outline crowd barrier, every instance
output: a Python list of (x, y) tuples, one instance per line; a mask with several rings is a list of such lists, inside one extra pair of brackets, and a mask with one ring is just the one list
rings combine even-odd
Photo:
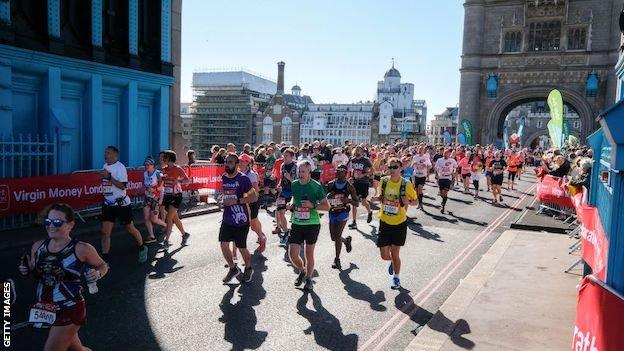
[(542, 213), (546, 211), (550, 211), (564, 216), (567, 221), (571, 219), (574, 213), (574, 205), (572, 201), (572, 197), (566, 185), (566, 179), (555, 177), (549, 175), (545, 175), (539, 179), (536, 191), (536, 197), (540, 204), (539, 206), (538, 213)]
[[(101, 169), (77, 171), (69, 174), (20, 178), (12, 178), (0, 179), (0, 217), (38, 213), (51, 204), (59, 202), (67, 203), (82, 214), (99, 211), (102, 201)], [(185, 198), (197, 196), (206, 198), (210, 192), (217, 193), (221, 190), (221, 176), (225, 167), (219, 165), (195, 165), (184, 168), (191, 181), (182, 186)], [(128, 178), (127, 193), (135, 205), (141, 205), (144, 194), (143, 183), (143, 169), (128, 168)]]

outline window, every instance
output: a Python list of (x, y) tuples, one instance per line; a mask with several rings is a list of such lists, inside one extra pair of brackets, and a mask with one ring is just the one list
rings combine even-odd
[(520, 32), (509, 32), (505, 33), (504, 41), (504, 45), (503, 52), (519, 52), (521, 51), (522, 39), (522, 33)]
[(561, 21), (550, 21), (548, 22), (534, 22), (529, 25), (529, 40), (528, 51), (557, 51), (560, 49), (561, 27)]
[(287, 116), (282, 119), (281, 134), (281, 142), (286, 143), (292, 143), (292, 121), (290, 117)]
[(572, 28), (568, 30), (568, 50), (586, 50), (586, 28)]
[(542, 126), (542, 121), (540, 120), (538, 120), (536, 124), (537, 128), (541, 128)]
[(578, 129), (580, 128), (580, 121), (574, 121), (573, 124), (573, 128)]
[(269, 116), (265, 116), (263, 120), (263, 138), (262, 136), (263, 143), (269, 143), (272, 141), (273, 137), (273, 121), (271, 117)]

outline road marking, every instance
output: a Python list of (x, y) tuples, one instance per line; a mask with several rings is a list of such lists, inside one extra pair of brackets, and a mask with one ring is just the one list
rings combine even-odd
[[(469, 255), (465, 253), (468, 251), (473, 252), (475, 248), (479, 246), (483, 240), (501, 224), (512, 212), (512, 208), (523, 202), (529, 192), (537, 185), (535, 184), (528, 189), (526, 194), (520, 198), (509, 208), (502, 213), (487, 227), (446, 266), (414, 297), (414, 303), (406, 305), (399, 311), (387, 322), (368, 340), (357, 350), (363, 351), (368, 347), (387, 329), (398, 319), (403, 315), (415, 304), (417, 299), (423, 294), (445, 274), (444, 278), (433, 291), (443, 284), (446, 279), (457, 269), (461, 263), (466, 260)], [(410, 312), (405, 319), (398, 323), (401, 325), (405, 323), (417, 309), (414, 309), (414, 311)], [(385, 343), (399, 328), (394, 328), (391, 333), (383, 339)], [(445, 275), (446, 271), (453, 268), (449, 273)], [(381, 347), (384, 343), (380, 343), (377, 348)], [(457, 265), (455, 265), (457, 260), (460, 260)], [(420, 300), (418, 303), (421, 304)]]

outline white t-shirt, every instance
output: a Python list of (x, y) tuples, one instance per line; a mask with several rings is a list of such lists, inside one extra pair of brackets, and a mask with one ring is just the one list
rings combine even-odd
[(435, 167), (439, 179), (445, 179), (452, 180), (453, 175), (458, 166), (456, 160), (451, 158), (446, 159), (442, 157), (437, 160)]
[(427, 170), (430, 166), (431, 168), (431, 163), (430, 159), (427, 154), (423, 154), (421, 157), (418, 153), (412, 158), (412, 166), (414, 170), (414, 176), (417, 177), (426, 177), (427, 175)]
[(253, 186), (253, 183), (258, 183), (258, 176), (256, 172), (252, 170), (248, 170), (248, 172), (244, 174), (250, 179), (250, 181), (252, 184)]
[(341, 154), (337, 154), (333, 155), (332, 161), (332, 165), (336, 168), (341, 165), (347, 165), (349, 161), (349, 158), (343, 153)]
[[(113, 206), (120, 205), (117, 203), (117, 199), (122, 198), (123, 200), (122, 206), (130, 205), (131, 201), (127, 194), (126, 189), (123, 190), (113, 185), (111, 181), (107, 179), (102, 179), (103, 193), (105, 201), (109, 206)], [(107, 170), (116, 181), (128, 183), (128, 176), (126, 168), (121, 162), (118, 161), (110, 165), (104, 164), (103, 168)]]

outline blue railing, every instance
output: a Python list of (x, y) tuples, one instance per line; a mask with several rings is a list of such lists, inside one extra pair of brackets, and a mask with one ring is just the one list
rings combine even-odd
[[(57, 165), (57, 145), (55, 137), (49, 138), (47, 136), (31, 135), (19, 135), (15, 136), (4, 136), (0, 135), (0, 178), (16, 178), (51, 175), (56, 173)], [(17, 215), (19, 216), (4, 217), (0, 218), (0, 230), (12, 229), (24, 227), (31, 225), (35, 220), (36, 215)]]

